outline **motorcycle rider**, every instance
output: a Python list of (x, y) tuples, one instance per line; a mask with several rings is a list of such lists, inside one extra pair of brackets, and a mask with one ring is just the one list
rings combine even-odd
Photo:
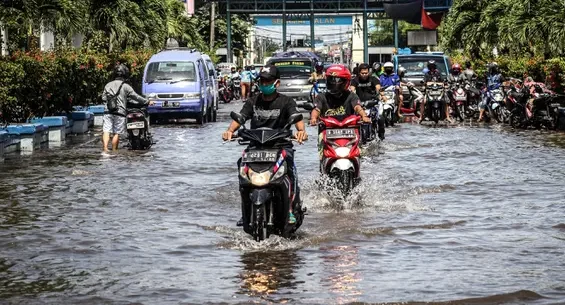
[(323, 70), (323, 65), (321, 62), (317, 62), (315, 65), (315, 71), (313, 72), (312, 73), (309, 79), (310, 84), (311, 83), (315, 83), (318, 79), (323, 79), (325, 78), (325, 74)]
[(114, 69), (114, 80), (110, 82), (106, 85), (102, 94), (102, 100), (105, 102), (109, 101), (112, 97), (117, 96), (117, 109), (112, 112), (108, 109), (108, 105), (105, 105), (105, 110), (103, 118), (103, 133), (102, 140), (104, 152), (108, 152), (108, 146), (110, 139), (110, 134), (113, 134), (112, 141), (112, 150), (114, 151), (118, 150), (119, 140), (120, 135), (124, 135), (126, 132), (126, 127), (127, 105), (132, 104), (139, 106), (153, 105), (154, 101), (149, 101), (136, 93), (132, 87), (127, 82), (130, 75), (129, 69), (124, 64), (117, 64)]
[(383, 74), (382, 67), (381, 63), (377, 62), (375, 62), (373, 63), (372, 72), (372, 76), (378, 78)]
[(320, 116), (325, 117), (335, 115), (350, 115), (357, 114), (362, 117), (363, 122), (370, 123), (371, 119), (366, 114), (357, 95), (349, 90), (349, 86), (351, 81), (351, 74), (348, 68), (341, 64), (333, 64), (326, 70), (327, 88), (327, 92), (318, 95), (314, 102), (314, 108), (311, 112), (310, 125), (316, 125), (317, 121)]
[[(251, 119), (251, 128), (254, 129), (265, 127), (274, 129), (283, 128), (292, 114), (297, 113), (296, 104), (294, 100), (276, 91), (280, 83), (280, 73), (274, 65), (266, 65), (261, 70), (259, 76), (259, 88), (261, 93), (246, 101), (240, 112), (247, 120)], [(286, 161), (289, 166), (288, 173), (293, 182), (294, 192), (294, 199), (289, 211), (289, 223), (292, 224), (297, 221), (293, 212), (293, 206), (301, 202), (296, 169), (294, 161), (294, 150), (290, 141), (285, 148), (287, 154)], [(304, 122), (301, 121), (295, 124), (297, 131), (295, 135), (296, 140), (301, 143), (307, 139)], [(222, 135), (223, 140), (227, 141), (231, 140), (233, 134), (241, 125), (235, 121), (232, 121), (228, 129)], [(249, 195), (241, 193), (242, 205), (249, 204)], [(237, 224), (239, 226), (243, 225), (243, 216)], [(241, 163), (241, 158), (238, 161), (238, 168)]]
[(244, 71), (241, 74), (241, 95), (244, 100), (251, 96), (251, 87), (252, 77), (251, 68), (250, 66), (246, 66)]
[[(377, 98), (377, 92), (380, 92), (381, 85), (379, 79), (375, 77), (369, 75), (370, 68), (368, 64), (362, 63), (359, 67), (359, 75), (352, 80), (350, 88), (352, 92), (356, 93), (361, 101), (361, 102), (370, 101)], [(385, 128), (384, 119), (379, 119), (378, 122), (379, 126), (378, 131), (378, 137), (383, 141), (385, 137)]]
[[(403, 104), (403, 97), (400, 85), (400, 79), (397, 74), (393, 73), (394, 67), (393, 62), (387, 62), (383, 65), (384, 69), (384, 73), (380, 77), (380, 83), (382, 88), (386, 88), (391, 86), (395, 86), (396, 95), (398, 98), (397, 110), (397, 114), (398, 118), (402, 118), (401, 111), (401, 107), (399, 106)], [(381, 100), (386, 101), (386, 98), (383, 91), (380, 92)]]
[[(429, 60), (427, 64), (427, 71), (424, 76), (424, 84), (431, 82), (443, 82), (442, 78), (441, 73), (437, 68), (437, 66), (434, 60)], [(424, 122), (425, 114), (425, 107), (427, 99), (427, 95), (425, 93), (423, 103), (421, 103), (420, 112), (420, 123)], [(447, 100), (446, 102), (445, 111), (446, 115), (446, 119), (450, 122), (452, 122), (449, 111), (449, 104)]]
[(497, 62), (493, 62), (488, 65), (488, 70), (486, 79), (487, 87), (479, 104), (479, 115), (478, 122), (482, 121), (484, 113), (486, 109), (488, 101), (487, 98), (486, 91), (502, 86), (505, 81), (504, 76), (500, 73)]
[(465, 64), (466, 69), (463, 72), (469, 82), (470, 82), (476, 79), (477, 77), (477, 76), (475, 72), (472, 68), (471, 62), (470, 61), (466, 61)]

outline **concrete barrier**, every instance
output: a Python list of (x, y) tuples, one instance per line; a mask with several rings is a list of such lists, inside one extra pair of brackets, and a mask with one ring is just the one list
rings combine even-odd
[(88, 111), (92, 112), (94, 117), (94, 126), (103, 126), (103, 119), (105, 106), (103, 105), (95, 105), (87, 107), (87, 111)]
[(82, 134), (88, 132), (90, 120), (93, 118), (93, 114), (91, 112), (87, 111), (73, 111), (71, 114), (72, 121), (73, 119), (72, 133), (78, 134)]
[(42, 124), (48, 127), (48, 140), (50, 146), (59, 146), (65, 141), (66, 137), (66, 127), (69, 119), (65, 116), (52, 116), (50, 117), (36, 118), (31, 120), (32, 123), (37, 123)]
[(10, 133), (15, 134), (19, 134), (20, 142), (20, 152), (23, 154), (29, 154), (38, 149), (41, 148), (41, 144), (47, 127), (41, 124), (19, 124), (17, 125), (8, 125), (6, 129)]
[(8, 140), (8, 132), (3, 130), (0, 130), (0, 162), (3, 162), (4, 160), (4, 150), (5, 144)]
[(20, 134), (17, 132), (11, 132), (7, 130), (3, 130), (7, 132), (7, 139), (4, 143), (4, 155), (12, 153), (17, 153), (19, 154), (21, 149), (21, 145)]

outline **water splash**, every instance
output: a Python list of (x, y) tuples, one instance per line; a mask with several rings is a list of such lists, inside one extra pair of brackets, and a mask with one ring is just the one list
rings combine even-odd
[[(420, 203), (417, 195), (429, 191), (422, 191), (421, 188), (403, 189), (397, 189), (400, 181), (397, 179), (375, 175), (367, 175), (361, 179), (361, 183), (354, 188), (351, 193), (344, 197), (340, 190), (338, 190), (327, 176), (319, 176), (316, 180), (308, 182), (303, 185), (303, 196), (304, 204), (310, 211), (356, 213), (366, 211), (383, 211), (387, 212), (398, 211), (429, 211), (433, 209)], [(435, 191), (439, 192), (441, 188)]]

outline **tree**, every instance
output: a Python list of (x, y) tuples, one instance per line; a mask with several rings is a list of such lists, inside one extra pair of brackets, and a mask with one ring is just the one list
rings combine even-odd
[(542, 0), (495, 0), (487, 1), (465, 0), (455, 0), (448, 14), (439, 29), (441, 44), (445, 49), (452, 50), (461, 49), (473, 58), (489, 57), (494, 46), (503, 52), (500, 53), (516, 56), (541, 56), (547, 59), (562, 54), (565, 47), (565, 5), (564, 1)]

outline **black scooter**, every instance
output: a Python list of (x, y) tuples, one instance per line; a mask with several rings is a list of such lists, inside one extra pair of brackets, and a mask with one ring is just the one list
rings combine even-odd
[(147, 150), (154, 144), (152, 136), (149, 130), (149, 123), (147, 117), (146, 108), (131, 108), (133, 109), (128, 109), (128, 113), (126, 117), (126, 125), (128, 136), (129, 146), (131, 150)]
[[(301, 208), (301, 202), (294, 202), (295, 195), (293, 191), (292, 181), (288, 175), (288, 166), (285, 160), (286, 152), (283, 147), (291, 140), (292, 134), (290, 126), (302, 120), (304, 115), (298, 113), (291, 115), (284, 129), (245, 129), (245, 118), (239, 113), (231, 112), (230, 117), (240, 124), (242, 128), (235, 137), (240, 145), (247, 145), (239, 165), (239, 178), (240, 192), (242, 199), (242, 210), (244, 231), (253, 236), (254, 240), (259, 241), (267, 239), (272, 233), (288, 238), (301, 226), (306, 209)], [(292, 203), (293, 211), (297, 221), (293, 224), (288, 224), (289, 208)]]

